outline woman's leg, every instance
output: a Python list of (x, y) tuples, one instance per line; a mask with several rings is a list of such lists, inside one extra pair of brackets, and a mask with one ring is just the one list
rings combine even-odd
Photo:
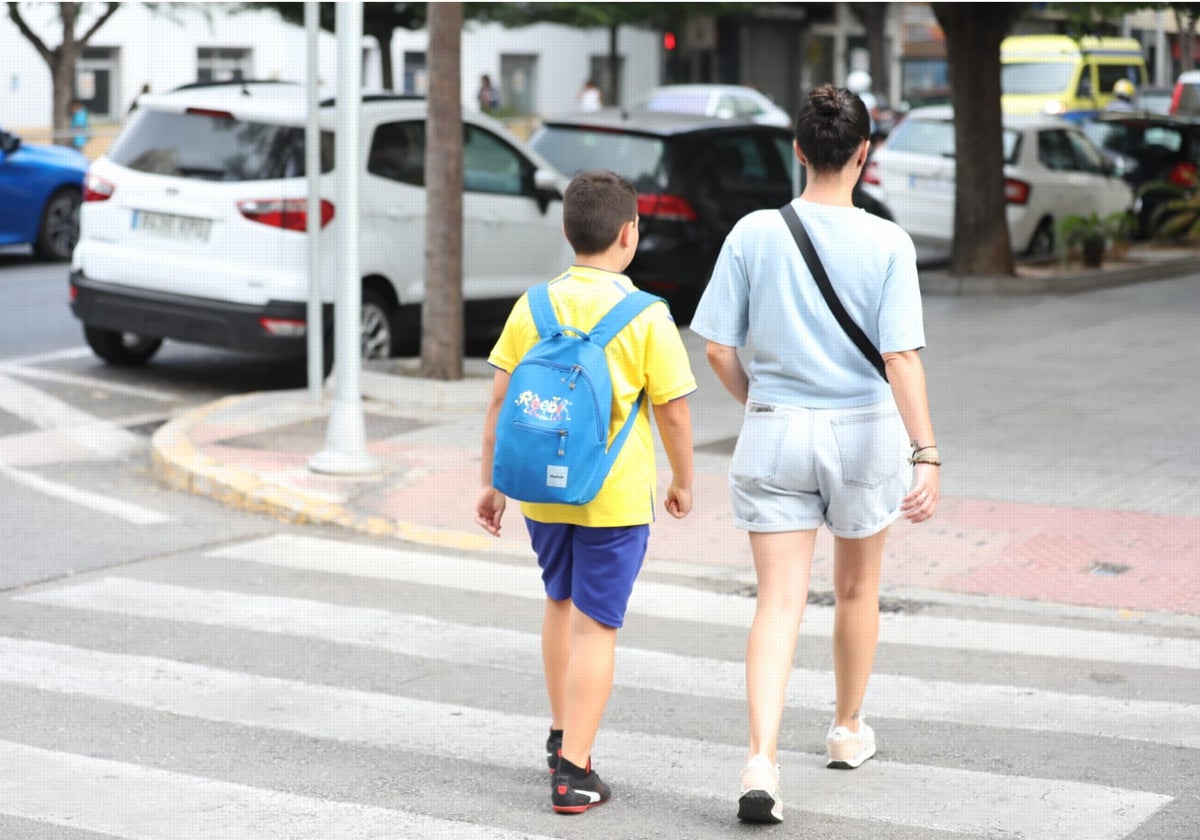
[(872, 668), (878, 639), (879, 617), (879, 592), (882, 556), (887, 530), (866, 539), (835, 538), (834, 584), (836, 601), (833, 638), (833, 650), (837, 697), (834, 725), (846, 727), (850, 732), (857, 732), (862, 703)]
[(758, 584), (756, 612), (749, 634), (746, 656), (746, 674), (749, 715), (749, 755), (763, 754), (775, 765), (779, 730), (798, 632), (807, 600), (810, 568), (815, 542), (816, 530), (779, 533), (751, 533), (750, 538)]

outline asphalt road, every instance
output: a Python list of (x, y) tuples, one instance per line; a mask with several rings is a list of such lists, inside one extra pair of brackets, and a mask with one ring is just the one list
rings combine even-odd
[[(547, 727), (537, 640), (541, 611), (538, 575), (526, 558), (458, 553), (279, 522), (159, 488), (148, 475), (148, 432), (176, 412), (229, 393), (303, 385), (285, 371), (228, 354), (170, 346), (144, 371), (113, 371), (90, 357), (62, 300), (62, 266), (0, 261), (5, 310), (24, 314), (0, 332), (0, 604), (0, 835), (21, 840), (242, 840), (408, 838), (720, 838), (744, 833), (734, 816), (745, 729), (741, 662), (753, 601), (743, 581), (682, 571), (650, 571), (640, 580), (618, 651), (617, 684), (593, 759), (615, 792), (612, 803), (575, 819), (551, 814), (542, 745)], [(820, 758), (832, 707), (829, 605), (813, 603), (805, 620), (782, 731), (785, 826), (760, 833), (870, 840), (1047, 837), (1057, 840), (1192, 840), (1199, 822), (1200, 624), (1194, 619), (932, 594), (924, 600), (889, 600), (867, 711), (880, 739), (880, 756), (852, 774), (827, 771)], [(930, 301), (938, 332), (971, 350), (974, 386), (933, 386), (947, 449), (975, 447), (970, 460), (1001, 468), (1006, 452), (988, 453), (997, 428), (1046, 448), (1083, 445), (1071, 419), (1036, 429), (1018, 372), (1006, 369), (1006, 337), (1045, 351), (1033, 375), (1079, 377), (1081, 391), (1102, 382), (1126, 409), (1148, 399), (1145, 387), (1188, 370), (1182, 340), (1170, 339), (1169, 354), (1140, 336), (1113, 335), (1111, 353), (1070, 360), (1059, 329), (1078, 336), (1111, 330), (1113, 307), (1144, 307), (1139, 323), (1177, 323), (1192, 303), (1186, 292), (1146, 289), (1067, 299), (1005, 301), (1006, 319), (966, 318), (962, 301)], [(1041, 471), (1029, 493), (1105, 492), (1104, 477), (1076, 459), (1077, 470)], [(1187, 451), (1188, 429), (1160, 416), (1153, 445)], [(967, 399), (990, 405), (987, 435), (973, 434)], [(960, 487), (987, 488), (986, 475), (967, 476)], [(1077, 404), (1101, 411), (1100, 396)], [(1125, 423), (1119, 435), (1146, 433)]]

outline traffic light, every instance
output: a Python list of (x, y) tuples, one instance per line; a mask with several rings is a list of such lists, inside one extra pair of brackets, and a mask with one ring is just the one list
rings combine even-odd
[(663, 49), (667, 51), (674, 51), (677, 45), (676, 34), (672, 31), (665, 31), (662, 40)]

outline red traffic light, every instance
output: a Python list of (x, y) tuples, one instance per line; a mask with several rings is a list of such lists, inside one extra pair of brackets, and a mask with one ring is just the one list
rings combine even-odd
[(668, 51), (673, 51), (676, 47), (676, 36), (674, 32), (668, 31), (663, 33), (663, 38), (662, 40), (663, 48)]

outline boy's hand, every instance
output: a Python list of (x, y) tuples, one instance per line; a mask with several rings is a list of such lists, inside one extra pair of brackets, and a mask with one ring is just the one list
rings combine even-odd
[(481, 489), (475, 508), (475, 521), (493, 536), (500, 536), (501, 522), (506, 506), (506, 497), (493, 487), (487, 486)]
[(678, 519), (685, 517), (690, 511), (692, 507), (692, 493), (690, 489), (671, 484), (668, 490), (664, 505), (669, 514)]

